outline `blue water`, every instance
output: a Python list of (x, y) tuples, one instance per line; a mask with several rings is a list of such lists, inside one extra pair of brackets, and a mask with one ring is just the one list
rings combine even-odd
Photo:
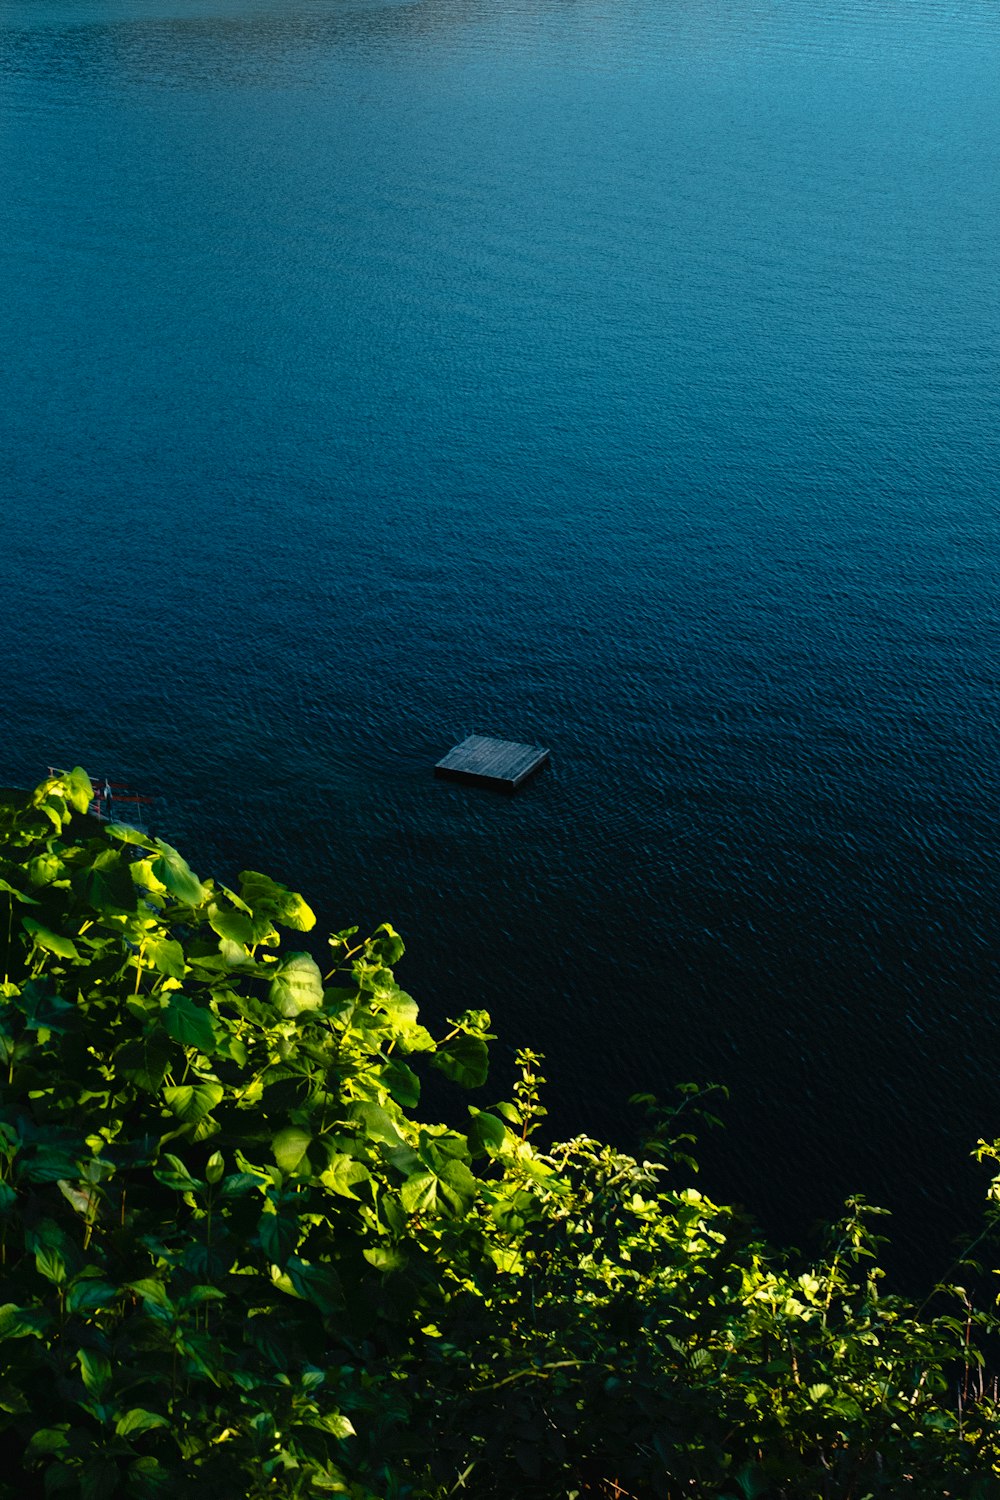
[[(496, 1092), (507, 1089), (514, 1044), (547, 1052), (555, 1126), (628, 1136), (628, 1092), (713, 1077), (731, 1086), (727, 1136), (709, 1149), (706, 1186), (795, 1235), (852, 1189), (894, 1206), (905, 1239), (942, 1258), (959, 1208), (974, 1223), (979, 1184), (966, 1156), (978, 1136), (1000, 1134), (997, 950), (1000, 310), (1000, 12), (983, 0), (375, 0), (7, 0), (0, 21), (0, 271), (3, 729), (0, 780), (25, 784), (54, 762), (78, 762), (158, 796), (159, 827), (205, 874), (258, 865), (302, 887), (329, 927), (391, 918), (410, 943), (400, 974), (433, 1019), (484, 1004), (496, 1019)], [(434, 782), (429, 767), (471, 730), (550, 744), (553, 768), (514, 800)]]

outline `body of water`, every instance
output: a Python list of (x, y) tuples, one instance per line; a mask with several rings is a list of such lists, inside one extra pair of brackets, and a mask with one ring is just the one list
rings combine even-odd
[[(629, 1136), (628, 1093), (689, 1078), (729, 1084), (728, 1133), (709, 1148), (706, 1186), (796, 1235), (853, 1189), (895, 1208), (903, 1243), (940, 1270), (958, 1210), (974, 1225), (980, 1182), (966, 1158), (978, 1135), (1000, 1135), (1000, 1019), (996, 1007), (1000, 518), (1000, 14), (984, 0), (375, 0), (7, 0), (0, 22), (0, 644), (4, 666), (2, 780), (22, 784), (75, 760), (159, 797), (161, 831), (206, 874), (256, 866), (299, 886), (332, 926), (392, 919), (410, 945), (399, 974), (432, 1019), (486, 1005), (499, 1033), (494, 1087), (506, 1090), (516, 1043), (546, 1052), (556, 1128)], [(549, 744), (553, 768), (512, 800), (433, 781), (430, 766), (472, 730)]]

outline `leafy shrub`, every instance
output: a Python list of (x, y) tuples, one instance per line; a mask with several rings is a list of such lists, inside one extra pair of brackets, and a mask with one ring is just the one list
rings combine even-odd
[(822, 1257), (803, 1265), (764, 1246), (740, 1217), (686, 1186), (689, 1114), (705, 1108), (699, 1091), (682, 1091), (640, 1161), (586, 1138), (543, 1149), (537, 1057), (523, 1051), (512, 1101), (470, 1110), (464, 1129), (417, 1120), (422, 1071), (430, 1066), (466, 1089), (486, 1083), (490, 1017), (469, 1009), (435, 1040), (392, 974), (403, 944), (388, 924), (363, 940), (351, 929), (331, 937), (328, 973), (305, 946), (286, 952), (278, 932), (309, 933), (315, 918), (302, 898), (257, 872), (244, 871), (237, 890), (198, 878), (174, 848), (122, 826), (103, 829), (86, 817), (92, 787), (80, 769), (48, 779), (25, 804), (0, 807), (0, 933), (4, 972), (0, 1013), (0, 1494), (19, 1497), (352, 1496), (357, 1500), (602, 1496), (818, 1497), (997, 1495), (998, 1409), (976, 1374), (978, 1326), (960, 1289), (938, 1289), (934, 1316), (881, 1292), (871, 1208), (853, 1199)]

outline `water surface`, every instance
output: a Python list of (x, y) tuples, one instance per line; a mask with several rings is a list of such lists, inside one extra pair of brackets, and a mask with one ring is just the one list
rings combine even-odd
[[(400, 973), (434, 1019), (485, 1004), (497, 1022), (497, 1091), (521, 1041), (548, 1053), (556, 1126), (628, 1136), (627, 1094), (686, 1078), (725, 1080), (732, 1090), (727, 1138), (710, 1150), (707, 1185), (796, 1234), (851, 1189), (890, 1204), (938, 1267), (955, 1207), (977, 1202), (968, 1149), (1000, 1129), (997, 1099), (998, 568), (1000, 17), (984, 0), (798, 0), (413, 0), (9, 0), (0, 19), (0, 337), (5, 350), (0, 465), (5, 726), (0, 777), (21, 783), (70, 760), (159, 796), (162, 831), (208, 873), (258, 865), (301, 886), (331, 926), (392, 919), (411, 949)], [(548, 743), (554, 768), (513, 801), (433, 782), (429, 766), (471, 730)]]

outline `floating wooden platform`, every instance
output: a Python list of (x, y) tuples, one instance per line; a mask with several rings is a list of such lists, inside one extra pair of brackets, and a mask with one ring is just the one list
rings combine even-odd
[(435, 776), (513, 791), (549, 761), (551, 753), (546, 748), (472, 734), (453, 748), (435, 767)]

